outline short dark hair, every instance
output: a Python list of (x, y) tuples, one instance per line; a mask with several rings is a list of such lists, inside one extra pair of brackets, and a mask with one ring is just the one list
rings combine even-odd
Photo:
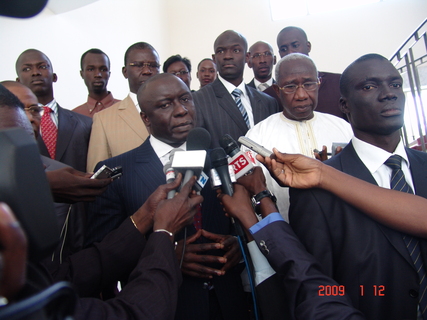
[(24, 111), (24, 106), (22, 102), (11, 92), (4, 86), (0, 83), (0, 108), (7, 107), (11, 109), (16, 108), (20, 108)]
[(148, 43), (144, 42), (137, 42), (132, 45), (126, 50), (124, 58), (124, 61), (125, 67), (127, 63), (128, 57), (131, 51), (136, 50), (140, 50), (149, 49), (157, 53), (157, 52), (153, 46)]
[(355, 66), (356, 65), (362, 62), (370, 60), (385, 60), (389, 61), (388, 59), (378, 54), (372, 53), (361, 56), (353, 62), (345, 69), (340, 78), (340, 92), (342, 97), (346, 97), (348, 95), (351, 76), (350, 78), (351, 71)]
[(287, 32), (295, 30), (299, 31), (302, 34), (306, 41), (308, 41), (307, 35), (305, 31), (302, 28), (294, 26), (290, 26), (283, 28), (278, 34), (278, 38), (279, 36), (279, 35), (285, 32)]
[(183, 62), (186, 66), (189, 72), (191, 72), (191, 63), (189, 59), (185, 57), (180, 57), (182, 56), (178, 54), (170, 57), (164, 62), (163, 67), (163, 72), (166, 73), (169, 66), (176, 62)]
[(210, 61), (215, 65), (216, 65), (215, 61), (213, 59), (209, 58), (205, 58), (203, 59), (198, 63), (197, 70), (199, 69), (201, 63), (205, 61)]
[(110, 60), (107, 54), (101, 50), (96, 48), (93, 48), (86, 51), (86, 52), (82, 54), (80, 62), (81, 68), (82, 71), (83, 69), (83, 61), (86, 55), (90, 53), (95, 54), (102, 54), (106, 56), (108, 61), (108, 68), (110, 68)]

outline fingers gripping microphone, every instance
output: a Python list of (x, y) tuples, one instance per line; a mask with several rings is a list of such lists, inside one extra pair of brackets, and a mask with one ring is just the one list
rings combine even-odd
[(244, 175), (248, 173), (252, 170), (254, 166), (253, 164), (244, 152), (241, 151), (239, 146), (237, 143), (230, 135), (226, 134), (221, 138), (219, 142), (221, 146), (229, 156), (228, 163), (233, 166), (235, 177), (237, 179)]
[(211, 151), (211, 159), (212, 167), (215, 168), (221, 181), (221, 188), (223, 193), (232, 196), (233, 194), (233, 188), (230, 176), (229, 171), (227, 156), (223, 148), (216, 148)]

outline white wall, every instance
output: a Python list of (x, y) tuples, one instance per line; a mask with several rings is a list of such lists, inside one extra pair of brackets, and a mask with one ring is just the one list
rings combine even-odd
[[(15, 79), (16, 75), (14, 67), (17, 56), (27, 48), (36, 48), (46, 53), (51, 59), (59, 79), (55, 86), (55, 96), (61, 105), (70, 109), (85, 101), (87, 92), (79, 73), (79, 63), (81, 54), (89, 48), (97, 47), (105, 51), (110, 57), (112, 64), (112, 75), (110, 79), (109, 88), (117, 99), (124, 98), (128, 91), (128, 85), (121, 73), (124, 53), (128, 46), (138, 41), (150, 42), (158, 51), (162, 62), (171, 55), (178, 53), (191, 59), (194, 70), (198, 62), (203, 58), (210, 57), (213, 52), (213, 42), (220, 33), (228, 29), (234, 29), (246, 36), (249, 44), (262, 40), (270, 42), (276, 50), (276, 35), (284, 26), (293, 25), (302, 27), (307, 33), (312, 44), (311, 56), (316, 62), (320, 70), (335, 72), (342, 72), (345, 67), (358, 57), (366, 53), (375, 52), (390, 57), (396, 50), (427, 16), (427, 0), (390, 0), (357, 8), (278, 21), (271, 21), (268, 0), (100, 0), (87, 6), (66, 13), (55, 15), (47, 8), (37, 17), (26, 20), (0, 18), (0, 55), (1, 59), (0, 80)], [(252, 77), (251, 69), (245, 70), (245, 79), (248, 83)], [(199, 85), (193, 70), (192, 88), (197, 89)]]

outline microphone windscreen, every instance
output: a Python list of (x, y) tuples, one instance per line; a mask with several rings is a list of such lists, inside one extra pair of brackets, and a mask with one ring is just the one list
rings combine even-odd
[(232, 157), (240, 151), (239, 145), (238, 144), (229, 134), (225, 134), (220, 140), (219, 143), (220, 145), (230, 157)]
[(209, 149), (211, 142), (211, 136), (207, 130), (203, 128), (199, 127), (192, 129), (189, 133), (187, 137), (187, 149), (188, 151), (195, 150), (205, 150)]
[(228, 166), (228, 162), (226, 153), (225, 153), (224, 149), (220, 148), (216, 148), (212, 150), (210, 154), (211, 159), (212, 167), (217, 168), (224, 165)]

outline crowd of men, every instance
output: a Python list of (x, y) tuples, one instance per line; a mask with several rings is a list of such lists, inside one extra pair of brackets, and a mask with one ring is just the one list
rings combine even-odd
[[(318, 71), (315, 63), (309, 56), (312, 46), (303, 29), (296, 27), (285, 27), (277, 35), (278, 60), (270, 43), (259, 41), (249, 46), (243, 34), (227, 29), (214, 40), (212, 58), (203, 59), (196, 67), (200, 90), (191, 91), (191, 61), (177, 54), (165, 60), (161, 68), (159, 53), (147, 42), (133, 43), (125, 52), (122, 72), (129, 85), (129, 95), (118, 101), (107, 88), (110, 72), (109, 56), (100, 49), (91, 49), (82, 54), (80, 74), (88, 90), (88, 101), (70, 111), (61, 107), (54, 97), (53, 84), (58, 80), (49, 57), (37, 49), (24, 50), (16, 60), (17, 81), (2, 81), (0, 88), (0, 129), (21, 126), (36, 139), (54, 200), (62, 240), (51, 256), (35, 264), (48, 282), (66, 280), (71, 282), (79, 296), (75, 311), (75, 319), (266, 319), (427, 319), (427, 281), (424, 263), (427, 259), (427, 242), (410, 228), (401, 228), (401, 220), (384, 222), (375, 215), (382, 209), (366, 210), (367, 195), (355, 204), (345, 197), (353, 195), (351, 191), (342, 196), (319, 183), (305, 183), (321, 162), (374, 185), (427, 197), (426, 154), (406, 148), (400, 138), (405, 101), (400, 74), (387, 59), (377, 54), (366, 54), (352, 63), (340, 74)], [(270, 150), (277, 149), (271, 157), (261, 157), (242, 146), (242, 150), (261, 165), (236, 181), (233, 195), (219, 192), (208, 182), (197, 195), (191, 190), (197, 179), (191, 178), (173, 198), (166, 195), (181, 183), (181, 175), (167, 185), (164, 170), (176, 149), (187, 150), (187, 136), (197, 126), (206, 129), (211, 136), (204, 171), (208, 176), (211, 170), (210, 151), (221, 147), (220, 140), (227, 134), (235, 140), (244, 135)], [(0, 286), (0, 294), (13, 302), (27, 296), (22, 282)], [(119, 180), (89, 178), (103, 166), (122, 167), (122, 176)], [(288, 159), (282, 153), (299, 154), (316, 160), (299, 168), (299, 158)], [(246, 84), (242, 74), (246, 64), (253, 70), (254, 78)], [(13, 214), (0, 205), (0, 217), (13, 224)], [(231, 217), (240, 222), (246, 233), (244, 244)], [(23, 268), (4, 269), (2, 277), (16, 275)], [(12, 246), (8, 239), (0, 237), (3, 253)], [(17, 235), (15, 229), (6, 225), (3, 232)], [(335, 186), (344, 181), (340, 178), (329, 183)], [(247, 285), (255, 277), (256, 289)], [(39, 283), (29, 275), (28, 282)], [(341, 150), (336, 144), (347, 145)]]

